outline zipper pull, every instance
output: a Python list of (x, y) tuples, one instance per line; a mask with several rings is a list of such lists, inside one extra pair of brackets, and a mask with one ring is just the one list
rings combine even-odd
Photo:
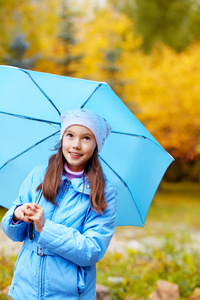
[(69, 188), (70, 181), (71, 180), (67, 179), (66, 190), (67, 192)]

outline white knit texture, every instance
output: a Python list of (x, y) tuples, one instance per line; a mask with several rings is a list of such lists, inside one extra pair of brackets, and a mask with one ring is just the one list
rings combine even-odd
[(82, 109), (78, 109), (76, 110), (71, 110), (64, 112), (61, 116), (61, 124), (60, 141), (62, 138), (64, 133), (67, 128), (73, 125), (81, 125), (86, 127), (92, 131), (95, 137), (97, 143), (98, 151), (99, 152), (101, 151), (104, 144), (106, 138), (107, 138), (111, 131), (111, 125), (103, 118), (95, 112), (90, 110)]

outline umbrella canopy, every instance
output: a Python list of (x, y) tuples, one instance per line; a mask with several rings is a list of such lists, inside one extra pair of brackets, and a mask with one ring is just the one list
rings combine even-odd
[(0, 66), (0, 137), (1, 141), (0, 148), (0, 204), (8, 209), (17, 196), (20, 185), (31, 170), (38, 164), (47, 164), (49, 157), (53, 154), (52, 150), (59, 140), (60, 124), (60, 113), (70, 109), (84, 108), (93, 110), (109, 121), (112, 126), (111, 134), (106, 141), (103, 149), (99, 154), (100, 161), (107, 178), (117, 187), (118, 195), (116, 225), (125, 225), (144, 226), (146, 216), (155, 193), (164, 174), (173, 159), (159, 144), (118, 97), (106, 83), (85, 80), (27, 70), (6, 66)]

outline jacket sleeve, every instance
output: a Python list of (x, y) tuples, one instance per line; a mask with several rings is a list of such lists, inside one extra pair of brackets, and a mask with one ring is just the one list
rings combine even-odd
[(104, 255), (112, 237), (114, 233), (115, 227), (116, 203), (117, 196), (116, 189), (112, 187), (108, 187), (105, 193), (106, 200), (108, 205), (102, 215), (95, 212), (91, 209), (86, 217), (83, 227), (82, 233), (75, 229), (64, 225), (59, 224), (55, 224), (50, 220), (46, 220), (45, 224), (41, 233), (38, 241), (40, 245), (46, 247), (53, 252), (67, 259), (80, 266), (91, 266), (97, 263)]
[(17, 206), (23, 205), (25, 203), (31, 202), (31, 196), (30, 189), (32, 184), (33, 176), (33, 172), (35, 171), (32, 171), (25, 180), (22, 185), (20, 189), (18, 197), (12, 204), (12, 206), (7, 212), (3, 218), (1, 222), (2, 228), (4, 232), (11, 240), (21, 242), (23, 241), (25, 236), (28, 224), (27, 222), (21, 221), (18, 223), (14, 224), (13, 221), (13, 215), (15, 210)]

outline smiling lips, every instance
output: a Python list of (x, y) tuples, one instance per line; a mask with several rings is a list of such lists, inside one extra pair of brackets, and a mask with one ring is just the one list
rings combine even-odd
[(82, 154), (80, 153), (73, 152), (69, 152), (69, 154), (70, 154), (72, 158), (78, 158), (82, 156)]

